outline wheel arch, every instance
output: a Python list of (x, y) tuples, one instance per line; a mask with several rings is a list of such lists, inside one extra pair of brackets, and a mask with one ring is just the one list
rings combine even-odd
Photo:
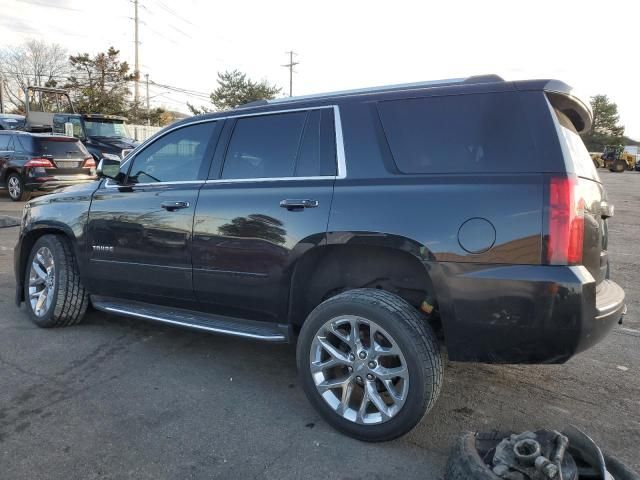
[(288, 314), (288, 321), (297, 329), (302, 325), (310, 312), (323, 301), (343, 291), (359, 288), (377, 288), (396, 294), (418, 309), (424, 300), (436, 306), (441, 289), (436, 280), (437, 274), (431, 271), (434, 263), (430, 261), (433, 257), (425, 246), (407, 238), (391, 235), (357, 233), (359, 234), (331, 232), (328, 236), (328, 243), (309, 249), (297, 260), (290, 279)]
[(15, 173), (19, 175), (23, 175), (22, 174), (19, 167), (13, 166), (8, 166), (5, 171), (4, 174), (3, 181), (7, 182), (8, 177), (13, 173)]
[[(30, 254), (36, 242), (42, 237), (49, 234), (61, 236), (71, 245), (73, 253), (79, 261), (80, 258), (77, 249), (77, 242), (74, 234), (69, 228), (63, 225), (36, 226), (21, 236), (20, 243), (19, 257), (16, 261), (17, 270), (16, 275), (17, 287), (16, 292), (17, 302), (20, 303), (24, 301), (24, 286), (26, 265)], [(82, 262), (77, 261), (79, 269), (82, 276)]]

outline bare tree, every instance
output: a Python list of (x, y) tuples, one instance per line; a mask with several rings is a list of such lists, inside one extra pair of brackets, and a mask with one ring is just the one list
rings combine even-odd
[(24, 89), (28, 86), (45, 86), (54, 87), (59, 83), (63, 83), (67, 75), (69, 69), (67, 52), (61, 45), (32, 39), (19, 46), (9, 47), (0, 49), (0, 71), (4, 80), (4, 84), (7, 100), (12, 104), (14, 111), (24, 111)]

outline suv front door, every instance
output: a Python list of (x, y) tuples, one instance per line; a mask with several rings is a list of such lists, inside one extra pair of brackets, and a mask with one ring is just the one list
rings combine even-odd
[(194, 222), (194, 248), (193, 261), (194, 289), (203, 309), (212, 313), (263, 321), (285, 321), (290, 276), (296, 261), (310, 248), (324, 242), (337, 168), (333, 107), (245, 116), (227, 121), (215, 155), (209, 180), (201, 190)]
[(127, 177), (120, 185), (110, 180), (104, 181), (94, 195), (89, 215), (87, 234), (89, 273), (92, 291), (103, 295), (187, 308), (196, 306), (192, 283), (192, 223), (199, 192), (205, 180), (221, 122), (210, 121), (184, 126), (167, 132), (134, 155), (122, 168)]

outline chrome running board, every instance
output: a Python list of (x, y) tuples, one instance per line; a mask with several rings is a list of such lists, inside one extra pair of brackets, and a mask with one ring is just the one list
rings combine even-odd
[(254, 321), (235, 318), (183, 309), (154, 305), (128, 300), (92, 295), (91, 300), (94, 308), (107, 313), (157, 322), (212, 333), (245, 338), (261, 341), (279, 343), (289, 342), (290, 334), (288, 325)]

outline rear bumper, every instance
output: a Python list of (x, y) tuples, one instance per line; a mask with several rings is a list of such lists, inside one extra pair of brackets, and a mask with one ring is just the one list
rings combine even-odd
[(437, 293), (450, 360), (492, 363), (562, 363), (577, 353), (589, 348), (604, 338), (623, 315), (625, 307), (625, 292), (614, 282), (606, 280), (597, 285), (589, 272), (582, 266), (570, 267), (533, 265), (529, 266), (493, 266), (449, 263), (439, 265), (440, 283), (447, 286)]

